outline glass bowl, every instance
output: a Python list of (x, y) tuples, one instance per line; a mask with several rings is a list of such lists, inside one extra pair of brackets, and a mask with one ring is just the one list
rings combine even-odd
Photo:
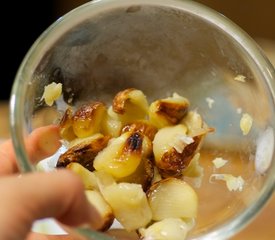
[[(56, 123), (67, 105), (77, 106), (89, 100), (102, 100), (109, 105), (116, 92), (131, 87), (142, 90), (150, 101), (171, 95), (174, 91), (190, 100), (192, 109), (196, 109), (203, 117), (209, 126), (215, 128), (215, 132), (207, 136), (201, 151), (201, 163), (204, 168), (204, 175), (201, 187), (196, 189), (199, 197), (199, 211), (196, 225), (187, 239), (227, 239), (248, 224), (264, 205), (273, 193), (275, 176), (274, 143), (275, 112), (274, 103), (275, 78), (274, 69), (257, 45), (246, 33), (228, 19), (213, 10), (192, 1), (158, 0), (98, 0), (80, 6), (59, 19), (42, 34), (33, 45), (22, 62), (15, 79), (10, 102), (11, 114), (10, 118), (11, 132), (17, 158), (21, 171), (33, 171), (33, 167), (30, 163), (24, 146), (23, 135), (38, 127)], [(63, 83), (63, 98), (51, 107), (47, 106), (41, 99), (45, 86), (53, 82)], [(211, 181), (210, 175), (222, 172), (242, 177), (245, 183), (241, 191), (229, 191), (222, 181)], [(244, 136), (240, 128), (240, 121), (244, 113), (248, 113), (253, 120), (252, 130)], [(228, 159), (229, 163), (221, 170), (214, 169), (212, 160), (216, 158)]]

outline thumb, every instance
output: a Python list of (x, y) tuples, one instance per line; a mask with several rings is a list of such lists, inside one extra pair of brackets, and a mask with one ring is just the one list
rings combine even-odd
[(42, 218), (53, 217), (65, 224), (73, 226), (85, 223), (90, 223), (91, 227), (97, 228), (97, 224), (100, 217), (98, 213), (88, 202), (85, 196), (83, 185), (79, 178), (71, 172), (64, 170), (48, 173), (38, 173), (26, 174), (19, 178), (14, 176), (4, 177), (0, 178), (1, 205), (0, 212), (0, 239), (24, 239), (30, 231), (33, 221)]

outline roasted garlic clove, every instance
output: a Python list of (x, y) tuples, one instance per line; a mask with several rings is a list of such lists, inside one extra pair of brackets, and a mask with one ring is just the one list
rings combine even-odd
[(151, 104), (149, 108), (149, 118), (150, 122), (158, 128), (164, 128), (162, 127), (178, 124), (186, 114), (188, 110), (190, 104), (188, 100), (186, 98), (182, 97), (175, 93), (174, 92), (173, 96), (165, 99), (158, 100), (152, 103)]
[(72, 118), (73, 116), (73, 112), (71, 108), (67, 108), (59, 124), (60, 128), (60, 134), (62, 139), (69, 141), (71, 141), (76, 138), (76, 136), (73, 130), (73, 122)]
[(144, 227), (150, 222), (152, 217), (152, 213), (147, 200), (146, 195), (142, 189), (141, 184), (125, 183), (119, 183), (117, 184), (113, 184), (106, 186), (101, 189), (101, 192), (105, 199), (109, 204), (113, 210), (115, 217), (127, 231), (133, 231), (139, 228)]
[(142, 158), (146, 158), (152, 149), (151, 142), (146, 140), (147, 138), (141, 134), (137, 132), (128, 132), (121, 135), (120, 137), (112, 139), (106, 148), (97, 155), (94, 161), (94, 168), (99, 171), (103, 170), (110, 174), (117, 179), (125, 177), (133, 174), (141, 162)]
[(149, 158), (145, 158), (141, 160), (141, 162), (135, 171), (130, 175), (126, 177), (118, 179), (117, 181), (120, 182), (124, 182), (140, 184), (145, 192), (150, 186), (154, 176), (154, 166), (152, 160), (148, 159)]
[(109, 229), (112, 224), (114, 220), (114, 216), (112, 208), (110, 206), (103, 197), (98, 191), (86, 190), (85, 193), (88, 200), (91, 204), (97, 211), (100, 216), (100, 219), (98, 219), (98, 228), (95, 230), (101, 231), (105, 231)]
[(160, 240), (182, 240), (186, 239), (187, 235), (190, 230), (188, 225), (186, 222), (179, 218), (168, 218), (154, 223), (147, 228), (143, 228), (139, 229), (140, 238), (143, 240), (151, 239)]
[(85, 141), (78, 144), (70, 148), (64, 153), (59, 157), (56, 167), (66, 167), (69, 163), (73, 162), (77, 162), (89, 170), (92, 171), (94, 170), (93, 163), (95, 158), (100, 151), (106, 147), (110, 138), (108, 136), (105, 136), (97, 138), (90, 140), (92, 141)]
[(174, 178), (168, 178), (160, 181), (151, 186), (147, 193), (149, 204), (152, 211), (152, 220), (159, 221), (168, 218), (179, 218), (183, 219), (188, 218), (195, 218), (197, 214), (198, 204), (198, 197), (196, 193), (191, 186), (184, 181), (180, 179)]
[(84, 167), (80, 164), (76, 162), (71, 162), (65, 167), (68, 169), (72, 171), (78, 175), (79, 175), (84, 185), (84, 188), (87, 190), (98, 190), (97, 179), (95, 173), (90, 171)]
[(146, 97), (143, 93), (142, 91), (132, 88), (128, 89), (127, 89), (120, 92), (114, 97), (111, 110), (110, 111), (111, 115), (122, 121), (124, 123), (128, 123), (137, 120), (143, 119), (147, 116), (148, 112), (148, 103)]
[(186, 126), (182, 124), (175, 125), (177, 126), (166, 127), (159, 130), (155, 136), (153, 143), (153, 151), (155, 159), (155, 163), (163, 177), (174, 176), (182, 176), (182, 169), (186, 168), (198, 149), (199, 144), (201, 140), (200, 136), (192, 138), (186, 135), (187, 130)]
[(146, 136), (152, 141), (153, 141), (154, 137), (158, 130), (157, 128), (148, 121), (146, 120), (138, 120), (140, 121), (135, 121), (124, 126), (122, 130), (122, 133), (129, 132), (139, 132)]
[(93, 102), (91, 103), (82, 105), (74, 114), (72, 119), (73, 121), (73, 129), (76, 136), (80, 138), (84, 138), (92, 135), (99, 132), (100, 128), (100, 125), (103, 118), (106, 113), (106, 108), (104, 104), (100, 102)]

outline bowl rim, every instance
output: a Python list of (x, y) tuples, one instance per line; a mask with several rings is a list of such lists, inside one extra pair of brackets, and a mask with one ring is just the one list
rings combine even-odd
[[(88, 13), (91, 16), (116, 7), (121, 7), (137, 5), (155, 5), (165, 7), (173, 8), (187, 12), (197, 16), (214, 25), (222, 30), (239, 45), (254, 62), (263, 76), (271, 92), (274, 104), (275, 98), (275, 70), (265, 55), (252, 38), (247, 34), (238, 26), (229, 19), (212, 9), (194, 1), (182, 0), (122, 0), (118, 1), (114, 0), (95, 0), (82, 5), (69, 12), (60, 18), (47, 28), (33, 44), (23, 60), (16, 75), (11, 94), (10, 101), (10, 130), (17, 160), (21, 172), (29, 172), (34, 170), (27, 157), (23, 137), (22, 125), (24, 122), (24, 100), (27, 87), (24, 80), (28, 78), (32, 73), (32, 67), (40, 57), (39, 54), (50, 42), (45, 42), (49, 40), (52, 42), (70, 27), (69, 22), (73, 19), (75, 24), (85, 18)], [(236, 217), (231, 217), (233, 219), (215, 227), (212, 231), (194, 238), (198, 240), (216, 240), (227, 239), (242, 229), (259, 213), (271, 196), (274, 190), (275, 180), (275, 174), (269, 174), (266, 181), (267, 182), (261, 190), (258, 199), (254, 202)], [(275, 172), (275, 163), (271, 171)], [(54, 36), (57, 31), (61, 32)]]

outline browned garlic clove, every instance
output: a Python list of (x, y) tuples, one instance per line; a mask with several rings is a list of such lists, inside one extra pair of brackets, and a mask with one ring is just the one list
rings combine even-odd
[(108, 136), (104, 136), (97, 138), (93, 139), (90, 141), (85, 141), (78, 144), (70, 148), (64, 153), (59, 157), (56, 167), (66, 167), (69, 163), (73, 162), (77, 162), (81, 164), (83, 166), (91, 171), (95, 170), (94, 169), (93, 164), (95, 158), (100, 151), (106, 147), (110, 138)]
[(84, 138), (92, 135), (99, 132), (100, 130), (100, 125), (103, 118), (106, 113), (106, 108), (104, 104), (100, 102), (93, 102), (91, 103), (82, 105), (74, 114), (72, 118), (73, 122), (73, 129), (76, 136), (80, 138)]

